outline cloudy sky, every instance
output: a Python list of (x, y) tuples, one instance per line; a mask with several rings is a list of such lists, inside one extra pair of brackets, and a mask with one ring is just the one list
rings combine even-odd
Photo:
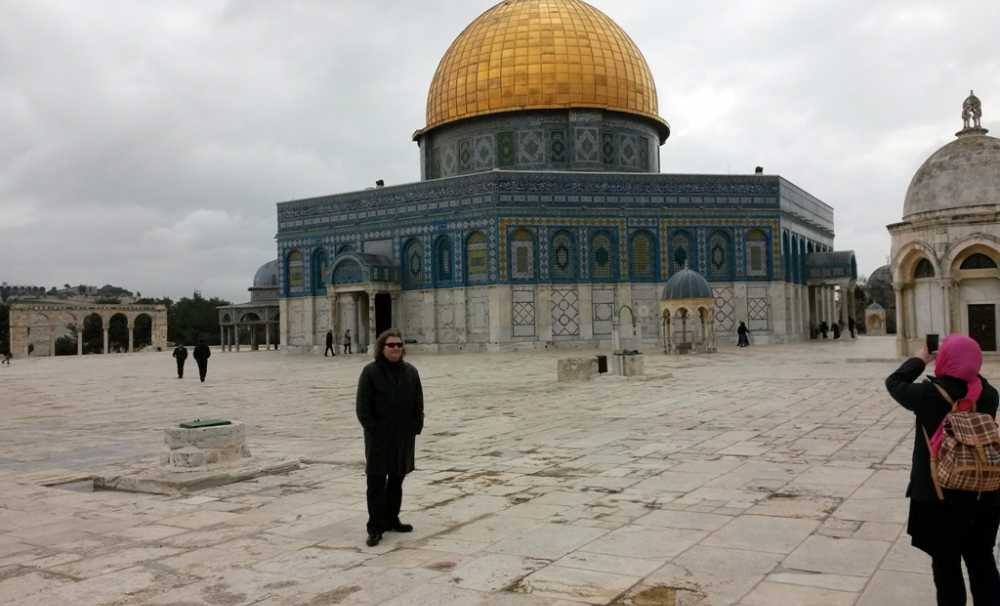
[[(289, 0), (97, 1), (0, 0), (0, 280), (14, 284), (113, 283), (150, 295), (179, 297), (195, 290), (241, 302), (255, 268), (275, 255), (275, 201), (362, 189), (382, 177), (388, 185), (419, 180), (418, 152), (410, 134), (424, 125), (424, 102), (437, 62), (464, 26), (493, 4), (492, 0)], [(855, 249), (863, 274), (884, 263), (890, 247), (885, 225), (898, 220), (909, 179), (922, 161), (960, 128), (960, 104), (972, 87), (984, 102), (984, 125), (1000, 133), (1000, 1), (851, 0), (688, 2), (666, 0), (591, 0), (632, 35), (649, 62), (658, 87), (661, 115), (672, 124), (672, 136), (662, 149), (663, 172), (748, 173), (759, 164), (809, 190), (836, 208), (837, 249)]]

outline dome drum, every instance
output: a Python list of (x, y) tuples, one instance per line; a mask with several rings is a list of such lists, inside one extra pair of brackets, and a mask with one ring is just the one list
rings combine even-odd
[(660, 168), (657, 130), (642, 118), (617, 112), (594, 110), (545, 110), (513, 113), (471, 119), (437, 128), (420, 141), (423, 179), (433, 179), (496, 169), (513, 170), (555, 170), (658, 173)]

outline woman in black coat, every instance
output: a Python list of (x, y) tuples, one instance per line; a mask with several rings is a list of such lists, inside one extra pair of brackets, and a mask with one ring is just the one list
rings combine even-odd
[(977, 411), (995, 416), (998, 408), (998, 391), (978, 374), (982, 363), (982, 354), (977, 343), (964, 335), (951, 335), (943, 341), (935, 367), (936, 376), (930, 376), (923, 382), (916, 382), (933, 356), (924, 349), (918, 357), (910, 358), (886, 379), (886, 387), (893, 398), (917, 417), (910, 480), (906, 494), (911, 500), (907, 528), (914, 546), (931, 555), (938, 605), (966, 605), (966, 593), (961, 566), (963, 558), (969, 573), (972, 594), (975, 606), (1000, 604), (1000, 576), (993, 553), (1000, 524), (1000, 493), (980, 493), (944, 489), (944, 501), (938, 498), (931, 475), (930, 456), (924, 431), (932, 437), (952, 408), (934, 385), (942, 387), (955, 403), (974, 395)]
[(375, 345), (375, 360), (364, 368), (359, 380), (356, 403), (357, 417), (364, 430), (367, 485), (367, 497), (369, 517), (367, 524), (369, 546), (377, 545), (384, 531), (411, 532), (412, 526), (401, 522), (399, 518), (402, 496), (402, 484), (406, 474), (414, 470), (415, 436), (421, 433), (424, 419), (422, 387), (417, 369), (403, 360), (405, 352), (400, 331), (390, 328), (379, 335)]

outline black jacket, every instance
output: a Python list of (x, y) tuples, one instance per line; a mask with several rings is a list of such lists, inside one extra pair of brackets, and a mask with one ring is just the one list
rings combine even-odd
[(193, 352), (193, 356), (195, 360), (200, 362), (205, 361), (209, 358), (211, 354), (210, 350), (208, 346), (203, 344), (200, 344), (195, 347)]
[(384, 360), (369, 363), (363, 370), (359, 380), (356, 402), (357, 417), (364, 430), (366, 462), (366, 474), (393, 474), (404, 475), (414, 469), (415, 435), (420, 434), (423, 428), (424, 417), (422, 385), (417, 369), (404, 361), (394, 364)]
[[(905, 408), (916, 414), (916, 425), (910, 481), (906, 495), (914, 500), (938, 501), (930, 474), (930, 457), (923, 430), (926, 429), (928, 436), (933, 436), (951, 407), (932, 383), (940, 385), (956, 401), (964, 397), (968, 388), (964, 381), (949, 376), (931, 377), (920, 383), (915, 382), (925, 370), (925, 363), (919, 358), (910, 358), (897, 370), (886, 379), (886, 386), (891, 396)], [(982, 377), (983, 391), (976, 405), (977, 411), (996, 416), (998, 408), (998, 391)], [(973, 492), (945, 490), (946, 501), (961, 501), (978, 498)], [(983, 493), (979, 499), (986, 504), (1000, 503), (1000, 493)]]
[(174, 349), (172, 356), (177, 359), (178, 362), (184, 362), (188, 356), (188, 352), (186, 347), (180, 346)]
[(332, 332), (328, 332), (326, 335), (326, 340), (325, 342), (327, 347), (332, 347), (334, 341), (334, 337)]

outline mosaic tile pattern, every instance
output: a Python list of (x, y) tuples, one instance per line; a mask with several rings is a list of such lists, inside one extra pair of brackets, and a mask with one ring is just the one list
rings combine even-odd
[(593, 332), (594, 336), (608, 336), (612, 335), (614, 306), (614, 289), (611, 287), (595, 287), (592, 291), (593, 317)]
[(531, 337), (535, 336), (535, 308), (534, 287), (530, 286), (514, 286), (512, 289), (512, 331), (514, 337)]
[(767, 331), (770, 327), (770, 301), (767, 295), (767, 289), (763, 287), (750, 287), (747, 291), (748, 327), (751, 331), (758, 330)]
[(713, 293), (715, 304), (715, 325), (717, 334), (723, 335), (728, 332), (735, 330), (736, 325), (735, 318), (734, 289), (731, 285), (724, 287), (713, 287)]
[(577, 288), (553, 288), (551, 292), (552, 302), (552, 326), (553, 336), (578, 336), (580, 332), (579, 317), (579, 298)]

